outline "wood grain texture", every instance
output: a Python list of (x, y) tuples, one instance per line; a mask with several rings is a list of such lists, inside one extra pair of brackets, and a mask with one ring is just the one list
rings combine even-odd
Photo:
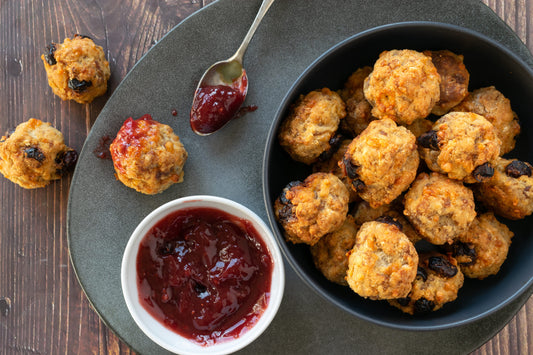
[[(193, 12), (209, 4), (212, 0), (0, 0), (0, 106), (2, 113), (0, 120), (0, 131), (3, 132), (32, 117), (48, 121), (63, 132), (68, 144), (79, 151), (92, 125), (107, 99), (135, 63), (166, 33)], [(43, 189), (25, 190), (0, 177), (0, 354), (133, 354), (131, 350), (123, 343), (100, 321), (80, 287), (69, 259), (66, 231), (66, 215), (70, 176)], [(107, 94), (87, 106), (56, 99), (49, 88), (40, 57), (47, 43), (61, 40), (76, 33), (87, 35), (103, 47), (111, 66), (112, 75)], [(501, 332), (473, 354), (533, 354), (533, 297)], [(533, 0), (484, 0), (519, 36), (533, 52)], [(6, 299), (10, 301), (10, 308), (5, 307)]]

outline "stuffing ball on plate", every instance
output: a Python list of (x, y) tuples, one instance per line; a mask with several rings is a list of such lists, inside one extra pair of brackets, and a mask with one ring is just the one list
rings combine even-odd
[(371, 121), (377, 119), (371, 115), (372, 107), (364, 96), (363, 88), (365, 80), (372, 70), (372, 67), (367, 66), (358, 69), (353, 73), (349, 77), (340, 93), (342, 98), (346, 104), (346, 115), (345, 119), (341, 120), (340, 127), (342, 131), (347, 133), (352, 136), (355, 136), (361, 133), (368, 125)]
[(453, 244), (445, 246), (445, 250), (449, 252), (457, 261), (463, 274), (469, 278), (474, 278), (483, 279), (491, 275), (497, 274), (501, 266), (506, 259), (513, 234), (506, 225), (499, 222), (491, 211), (476, 217), (471, 226), (466, 233), (461, 235), (455, 240)]
[(182, 182), (184, 174), (183, 168), (188, 155), (178, 136), (173, 131), (171, 127), (153, 120), (149, 114), (137, 119), (128, 118), (121, 127), (110, 146), (111, 155), (117, 178), (125, 185), (142, 193), (150, 195), (160, 193), (176, 183)]
[(434, 122), (428, 119), (424, 118), (421, 118), (416, 120), (411, 124), (404, 126), (417, 138), (428, 131), (433, 127)]
[(335, 231), (343, 224), (347, 216), (349, 195), (347, 188), (339, 178), (331, 173), (312, 173), (302, 182), (296, 181), (288, 184), (274, 203), (275, 216), (284, 229), (286, 239), (294, 243), (305, 243), (314, 246), (325, 234)]
[(326, 87), (321, 90), (315, 90), (310, 92), (306, 95), (302, 95), (292, 106), (289, 114), (282, 123), (278, 137), (280, 144), (294, 160), (307, 164), (311, 164), (317, 161), (319, 157), (331, 148), (330, 140), (334, 138), (339, 126), (340, 120), (346, 116), (345, 105), (340, 96)]
[(373, 107), (372, 115), (378, 118), (389, 118), (400, 124), (410, 124), (419, 118), (426, 118), (440, 98), (440, 84), (441, 80), (436, 68), (430, 57), (416, 51), (408, 49), (399, 50), (383, 51), (374, 65), (373, 70), (364, 82), (364, 95)]
[(339, 163), (351, 183), (354, 190), (374, 208), (391, 202), (407, 189), (416, 176), (419, 162), (419, 158), (415, 136), (405, 127), (397, 126), (395, 122), (389, 119), (373, 120), (365, 130), (350, 143), (343, 158)]
[(473, 112), (483, 116), (495, 126), (497, 135), (501, 141), (500, 155), (502, 155), (509, 152), (514, 149), (516, 137), (520, 132), (520, 125), (516, 114), (511, 108), (510, 101), (499, 91), (493, 86), (478, 89), (469, 94), (461, 103), (453, 108), (453, 111)]
[(354, 247), (349, 253), (348, 263), (349, 267), (346, 278), (350, 288), (360, 296), (376, 300), (406, 297), (411, 289), (411, 285), (416, 276), (418, 261), (418, 255), (415, 247), (392, 219), (383, 219), (364, 223), (358, 231)]
[(359, 227), (354, 221), (353, 217), (348, 215), (344, 223), (336, 230), (323, 236), (317, 243), (310, 247), (311, 254), (315, 265), (320, 272), (329, 280), (341, 285), (347, 286), (346, 275), (348, 268), (348, 258), (347, 254), (353, 247), (355, 243), (355, 238)]
[(436, 121), (431, 130), (422, 135), (418, 139), (421, 156), (431, 170), (447, 174), (450, 178), (472, 183), (485, 178), (484, 172), (474, 170), (478, 168), (484, 169), (484, 164), (491, 162), (499, 156), (501, 142), (497, 135), (496, 130), (492, 124), (482, 116), (468, 112), (452, 112), (443, 116)]
[(493, 210), (495, 214), (513, 220), (521, 219), (533, 213), (533, 187), (532, 166), (526, 162), (514, 159), (509, 159), (499, 158), (493, 163), (494, 173), (493, 177), (477, 185), (475, 189), (477, 199), (482, 202), (485, 206)]
[(31, 117), (27, 122), (19, 124), (14, 131), (1, 137), (0, 142), (0, 172), (8, 179), (26, 189), (32, 189), (46, 186), (53, 180), (59, 179), (70, 169), (75, 165), (78, 156), (75, 150), (65, 145), (62, 133), (50, 124)]
[(451, 256), (433, 252), (419, 255), (419, 264), (417, 273), (411, 290), (406, 297), (389, 300), (390, 304), (409, 314), (414, 315), (426, 314), (441, 308), (447, 303), (454, 301), (457, 297), (459, 289), (463, 286), (464, 280), (464, 276), (457, 264), (457, 261)]
[(432, 113), (439, 116), (446, 114), (450, 109), (461, 102), (468, 94), (468, 88), (470, 75), (463, 62), (464, 56), (456, 54), (448, 50), (440, 50), (436, 51), (424, 51), (423, 53), (431, 58), (441, 79), (440, 88), (440, 99), (432, 109)]
[(473, 192), (459, 181), (450, 179), (443, 175), (436, 173), (420, 173), (404, 197), (404, 214), (425, 240), (436, 245), (441, 245), (445, 243), (452, 243), (455, 238), (467, 231), (476, 215)]
[(72, 39), (66, 38), (62, 44), (51, 43), (47, 48), (47, 52), (41, 56), (43, 61), (48, 78), (48, 82), (55, 95), (59, 96), (63, 100), (73, 100), (81, 104), (90, 103), (95, 98), (104, 94), (107, 90), (107, 82), (110, 76), (110, 71), (109, 64), (105, 57), (102, 47), (97, 45), (88, 37), (79, 35), (75, 35)]
[(353, 202), (359, 200), (359, 197), (354, 189), (351, 188), (351, 182), (347, 176), (346, 176), (341, 168), (338, 163), (344, 155), (348, 147), (351, 142), (351, 139), (341, 139), (337, 150), (334, 153), (333, 151), (331, 156), (319, 159), (312, 167), (314, 172), (320, 172), (331, 173), (337, 176), (344, 183), (347, 188), (349, 192), (349, 202)]
[(405, 217), (403, 214), (403, 207), (397, 199), (390, 204), (382, 205), (377, 208), (373, 208), (365, 201), (358, 202), (350, 212), (353, 216), (356, 224), (361, 225), (366, 222), (374, 221), (381, 217), (389, 217), (394, 220), (399, 228), (408, 238), (414, 244), (423, 238), (421, 236)]

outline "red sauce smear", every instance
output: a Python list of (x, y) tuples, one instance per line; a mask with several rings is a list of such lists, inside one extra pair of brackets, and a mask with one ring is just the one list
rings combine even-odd
[(155, 125), (159, 124), (157, 121), (153, 120), (150, 114), (146, 114), (136, 120), (130, 117), (124, 122), (112, 144), (113, 144), (110, 150), (114, 165), (120, 172), (125, 173), (123, 166), (119, 163), (125, 159), (125, 157), (128, 153), (128, 147), (133, 146), (133, 147), (142, 145), (142, 138), (150, 135), (150, 129)]
[(147, 234), (141, 242), (137, 258), (138, 285), (140, 302), (146, 310), (168, 328), (197, 343), (205, 346), (239, 337), (256, 323), (268, 305), (273, 265), (267, 248), (258, 233), (249, 221), (238, 218), (223, 211), (211, 208), (190, 208), (171, 213), (155, 225)]
[(191, 110), (190, 117), (190, 125), (194, 132), (201, 134), (209, 134), (215, 132), (236, 116), (247, 95), (243, 92), (247, 84), (247, 78), (244, 74), (241, 80), (233, 82), (232, 86), (226, 85), (203, 86), (197, 89)]
[(111, 159), (109, 148), (111, 143), (111, 139), (112, 138), (107, 135), (103, 135), (105, 136), (100, 137), (98, 145), (93, 151), (93, 154), (97, 157), (101, 159), (107, 160)]

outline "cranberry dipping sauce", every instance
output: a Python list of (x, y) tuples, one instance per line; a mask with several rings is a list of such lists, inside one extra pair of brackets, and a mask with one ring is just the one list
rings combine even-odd
[(213, 196), (191, 196), (169, 202), (153, 211), (137, 226), (126, 247), (122, 261), (121, 280), (125, 301), (134, 320), (147, 336), (165, 349), (182, 354), (216, 354), (230, 353), (243, 348), (257, 338), (268, 326), (278, 310), (284, 291), (284, 273), (282, 257), (272, 232), (254, 212), (233, 201)]

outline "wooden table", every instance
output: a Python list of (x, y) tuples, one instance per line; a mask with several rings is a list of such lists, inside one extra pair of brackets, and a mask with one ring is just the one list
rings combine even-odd
[[(87, 134), (109, 96), (136, 62), (166, 33), (189, 15), (207, 5), (214, 0), (20, 0), (14, 1), (0, 0), (0, 107), (3, 113), (0, 122), (0, 131), (3, 132), (32, 117), (48, 121), (63, 132), (69, 145), (80, 152)], [(0, 354), (132, 354), (131, 350), (123, 343), (100, 321), (80, 287), (69, 259), (66, 231), (66, 218), (70, 176), (41, 189), (25, 190), (0, 176)], [(59, 41), (76, 33), (88, 35), (103, 47), (111, 66), (112, 73), (107, 94), (88, 105), (60, 101), (49, 89), (40, 56), (49, 41)], [(533, 299), (532, 297), (504, 329), (474, 353), (479, 354), (500, 354), (533, 353)], [(533, 52), (533, 15), (533, 0), (484, 0), (519, 36)]]

